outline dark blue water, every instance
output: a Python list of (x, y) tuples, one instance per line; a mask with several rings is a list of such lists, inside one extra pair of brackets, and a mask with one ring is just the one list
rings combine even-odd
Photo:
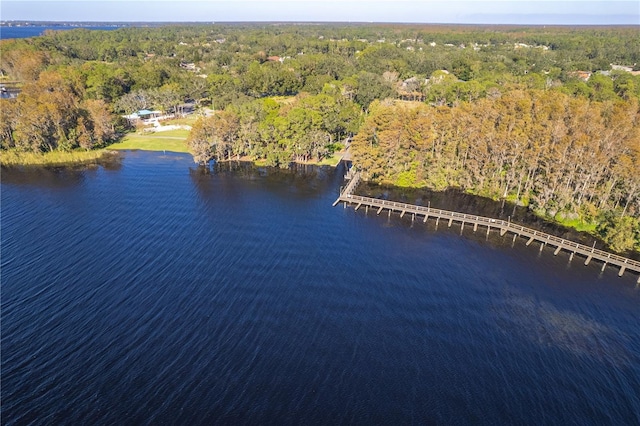
[(640, 290), (631, 274), (618, 279), (616, 271), (574, 260), (517, 241), (512, 249), (510, 238), (445, 228), (361, 211), (331, 206), (341, 182), (341, 171), (305, 167), (293, 173), (243, 167), (203, 174), (193, 168), (191, 156), (128, 152), (120, 164), (86, 170), (2, 171), (1, 208), (2, 424), (638, 424), (640, 420)]
[[(40, 36), (47, 30), (55, 30), (55, 31), (76, 29), (80, 27), (60, 26), (32, 26), (14, 27), (0, 26), (0, 39), (9, 39), (26, 38)], [(80, 28), (90, 29), (88, 30), (110, 30), (118, 28), (117, 26), (89, 26)]]

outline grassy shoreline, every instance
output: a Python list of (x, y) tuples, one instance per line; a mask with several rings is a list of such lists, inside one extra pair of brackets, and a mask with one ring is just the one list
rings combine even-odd
[(115, 150), (134, 150), (157, 151), (165, 151), (181, 153), (189, 153), (186, 140), (190, 131), (179, 129), (169, 131), (153, 133), (129, 133), (120, 141), (110, 145), (108, 149)]
[[(147, 138), (130, 138), (111, 145), (104, 149), (88, 151), (73, 151), (69, 152), (55, 151), (43, 153), (23, 152), (13, 149), (0, 151), (0, 165), (4, 167), (37, 166), (61, 166), (91, 164), (95, 164), (107, 155), (115, 154), (120, 151), (133, 150), (138, 150), (154, 152), (164, 151), (178, 153), (189, 153), (188, 149), (175, 140), (167, 139), (164, 143), (158, 144), (154, 141), (150, 142)], [(297, 164), (337, 167), (341, 159), (341, 155), (337, 154), (319, 162), (313, 161), (301, 163), (293, 162)], [(221, 160), (221, 162), (232, 161), (243, 161), (250, 162), (257, 166), (266, 166), (266, 160), (252, 160), (248, 158)]]
[(0, 151), (0, 165), (5, 167), (12, 166), (60, 166), (90, 164), (95, 164), (105, 156), (114, 153), (107, 149), (100, 149), (89, 151), (73, 151), (69, 152), (55, 151), (43, 153), (23, 152), (15, 150), (6, 150)]
[(6, 167), (15, 166), (57, 166), (95, 164), (105, 156), (123, 150), (165, 151), (183, 153), (189, 152), (185, 142), (189, 132), (186, 130), (179, 129), (170, 131), (154, 133), (129, 133), (121, 141), (114, 143), (103, 149), (91, 150), (78, 150), (67, 152), (57, 150), (43, 153), (23, 152), (13, 149), (0, 151), (0, 165)]
[[(147, 140), (129, 139), (109, 146), (108, 148), (89, 151), (73, 151), (69, 152), (57, 151), (43, 153), (21, 152), (13, 149), (0, 151), (0, 165), (4, 167), (35, 166), (62, 166), (71, 165), (94, 164), (108, 155), (127, 150), (138, 150), (155, 152), (162, 151), (181, 153), (189, 153), (185, 145), (184, 149), (173, 140), (168, 143), (150, 145)], [(315, 161), (301, 163), (293, 162), (297, 164), (337, 167), (341, 159), (341, 155), (337, 154), (319, 162)], [(240, 160), (234, 159), (229, 161), (245, 161), (250, 162), (257, 166), (266, 166), (266, 160), (252, 160), (248, 158), (241, 158)], [(230, 160), (221, 160), (225, 162)]]

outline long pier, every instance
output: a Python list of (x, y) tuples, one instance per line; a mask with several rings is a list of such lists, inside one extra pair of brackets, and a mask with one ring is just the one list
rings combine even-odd
[[(440, 220), (444, 219), (450, 228), (454, 223), (460, 223), (461, 233), (466, 225), (472, 225), (475, 233), (479, 226), (486, 227), (487, 237), (492, 229), (499, 230), (501, 236), (511, 232), (514, 242), (517, 237), (523, 237), (527, 239), (526, 245), (528, 246), (534, 242), (540, 243), (540, 252), (547, 245), (555, 247), (554, 256), (562, 250), (570, 253), (570, 262), (577, 253), (585, 258), (584, 265), (588, 265), (593, 260), (601, 262), (603, 272), (607, 265), (619, 267), (618, 275), (622, 276), (626, 270), (640, 274), (640, 262), (635, 260), (597, 249), (523, 226), (499, 219), (479, 216), (415, 205), (355, 195), (354, 191), (360, 181), (360, 173), (350, 170), (345, 177), (349, 180), (346, 186), (342, 189), (338, 199), (334, 202), (333, 207), (343, 201), (345, 206), (352, 204), (356, 204), (355, 211), (362, 207), (376, 209), (379, 216), (385, 209), (390, 217), (392, 212), (399, 212), (401, 217), (411, 214), (412, 220), (421, 217), (424, 223), (430, 218), (435, 218), (437, 227)], [(640, 275), (637, 281), (640, 285)]]

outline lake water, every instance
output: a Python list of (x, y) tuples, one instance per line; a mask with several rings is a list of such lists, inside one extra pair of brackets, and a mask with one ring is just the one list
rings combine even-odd
[(40, 36), (47, 30), (57, 30), (55, 31), (83, 28), (91, 30), (112, 30), (118, 28), (117, 26), (92, 26), (82, 27), (60, 26), (32, 26), (14, 27), (0, 26), (0, 39), (22, 38), (26, 38)]
[(640, 292), (631, 273), (619, 278), (616, 270), (582, 265), (583, 259), (558, 254), (500, 236), (442, 226), (436, 231), (433, 224), (331, 206), (342, 183), (342, 169), (302, 167), (290, 172), (238, 165), (205, 173), (195, 168), (189, 155), (127, 151), (119, 162), (84, 170), (2, 170), (1, 201), (2, 424), (527, 424), (639, 424), (640, 416)]

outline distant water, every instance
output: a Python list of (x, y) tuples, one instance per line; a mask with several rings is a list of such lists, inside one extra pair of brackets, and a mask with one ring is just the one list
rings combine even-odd
[(39, 36), (43, 34), (45, 30), (70, 30), (79, 28), (83, 28), (91, 30), (111, 30), (116, 29), (119, 27), (111, 26), (102, 26), (80, 27), (56, 26), (34, 26), (14, 27), (0, 26), (0, 39), (25, 38)]
[(285, 171), (244, 166), (224, 167), (207, 174), (193, 167), (191, 156), (127, 151), (120, 162), (85, 170), (2, 170), (1, 193), (1, 320), (2, 424), (277, 424), (501, 424), (638, 425), (640, 416), (640, 291), (630, 273), (619, 279), (616, 270), (582, 265), (583, 261), (532, 246), (503, 237), (442, 226), (436, 231), (433, 224), (331, 205), (342, 182), (340, 169), (306, 167)]

